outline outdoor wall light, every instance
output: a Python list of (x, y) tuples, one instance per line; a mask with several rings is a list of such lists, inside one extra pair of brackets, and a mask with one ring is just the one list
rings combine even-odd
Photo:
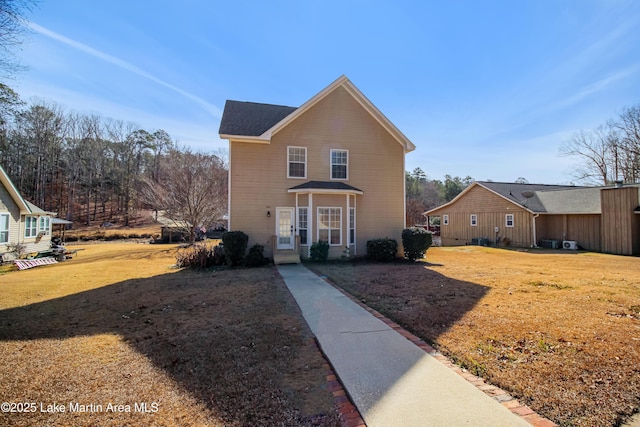
[(267, 211), (267, 217), (271, 217), (271, 212), (269, 211)]

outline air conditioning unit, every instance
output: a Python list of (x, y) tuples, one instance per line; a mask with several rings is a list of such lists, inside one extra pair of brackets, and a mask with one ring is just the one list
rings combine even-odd
[(563, 241), (563, 249), (570, 250), (577, 250), (578, 248), (577, 242), (575, 241)]

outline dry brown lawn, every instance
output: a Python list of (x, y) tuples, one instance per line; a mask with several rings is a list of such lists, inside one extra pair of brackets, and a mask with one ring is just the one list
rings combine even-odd
[(476, 247), (430, 248), (423, 262), (382, 264), (362, 262), (311, 265), (338, 285), (424, 339), (463, 366), (509, 392), (539, 413), (564, 426), (614, 426), (622, 422), (640, 407), (640, 258), (557, 251), (518, 251)]
[(0, 425), (31, 426), (35, 425), (220, 426), (271, 425), (337, 425), (332, 395), (326, 389), (322, 357), (293, 299), (273, 267), (201, 272), (174, 269), (176, 246), (113, 243), (87, 245), (74, 259), (55, 265), (0, 274), (0, 402), (14, 402), (13, 409), (36, 409), (33, 413), (0, 412)]

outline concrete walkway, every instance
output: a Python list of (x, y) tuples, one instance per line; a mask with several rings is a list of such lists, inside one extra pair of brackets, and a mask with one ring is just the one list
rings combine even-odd
[(277, 268), (300, 307), (304, 317), (368, 427), (409, 426), (485, 426), (500, 427), (531, 426), (526, 422), (437, 360), (429, 355), (313, 273), (301, 265), (279, 265)]

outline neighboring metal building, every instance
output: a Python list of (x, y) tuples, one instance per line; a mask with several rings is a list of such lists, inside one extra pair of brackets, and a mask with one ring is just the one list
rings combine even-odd
[(522, 247), (536, 246), (571, 249), (581, 248), (587, 250), (627, 255), (640, 255), (640, 184), (624, 185), (619, 183), (614, 186), (589, 187), (487, 182), (475, 182), (450, 202), (424, 213), (430, 217), (438, 216), (441, 220), (440, 231), (443, 245), (478, 244), (507, 245)]

